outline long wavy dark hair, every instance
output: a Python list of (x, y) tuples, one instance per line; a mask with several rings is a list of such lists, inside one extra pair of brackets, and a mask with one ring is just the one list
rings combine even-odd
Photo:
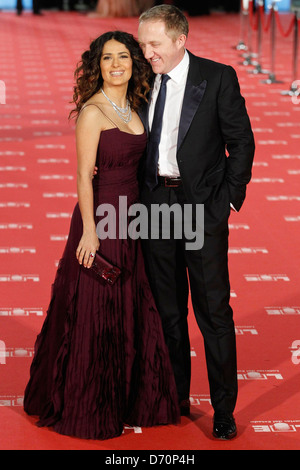
[(127, 95), (131, 106), (136, 112), (139, 107), (142, 100), (146, 100), (146, 96), (150, 88), (149, 82), (152, 72), (151, 67), (144, 57), (141, 49), (137, 41), (131, 34), (120, 31), (111, 31), (105, 33), (91, 42), (90, 49), (83, 53), (75, 71), (74, 76), (76, 83), (74, 87), (73, 99), (70, 103), (75, 103), (76, 107), (70, 112), (69, 117), (78, 117), (80, 111), (85, 102), (92, 97), (95, 93), (99, 91), (103, 83), (100, 66), (100, 60), (104, 45), (108, 41), (113, 39), (125, 45), (129, 51), (132, 59), (132, 75), (129, 81)]

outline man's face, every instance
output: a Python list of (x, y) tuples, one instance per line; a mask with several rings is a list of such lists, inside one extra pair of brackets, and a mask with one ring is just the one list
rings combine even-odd
[(173, 39), (170, 35), (166, 34), (165, 29), (165, 25), (163, 21), (153, 21), (148, 20), (140, 24), (138, 30), (138, 38), (140, 45), (145, 57), (151, 65), (154, 73), (164, 74), (170, 72), (182, 59), (185, 51), (184, 47), (186, 39), (186, 36), (182, 34)]

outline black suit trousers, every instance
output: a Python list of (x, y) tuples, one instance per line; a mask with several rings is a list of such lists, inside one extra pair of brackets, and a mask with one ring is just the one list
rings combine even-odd
[[(180, 239), (172, 237), (172, 229), (168, 239), (151, 239), (150, 232), (147, 240), (143, 240), (143, 249), (148, 277), (161, 318), (167, 346), (168, 346), (178, 392), (179, 401), (186, 399), (190, 394), (191, 369), (190, 346), (188, 327), (188, 298), (190, 289), (193, 308), (196, 320), (204, 339), (205, 353), (212, 405), (215, 411), (233, 412), (236, 403), (237, 393), (237, 376), (235, 331), (233, 319), (233, 313), (229, 303), (230, 299), (230, 288), (228, 270), (228, 226), (214, 235), (204, 233), (204, 246), (200, 249), (194, 250), (186, 249), (186, 242), (182, 228), (183, 235)], [(141, 202), (148, 207), (149, 227), (151, 226), (151, 204), (180, 204), (183, 210), (187, 202), (182, 187), (176, 188), (168, 188), (160, 186), (152, 192), (145, 187), (141, 194)], [(176, 223), (175, 219), (171, 222)]]

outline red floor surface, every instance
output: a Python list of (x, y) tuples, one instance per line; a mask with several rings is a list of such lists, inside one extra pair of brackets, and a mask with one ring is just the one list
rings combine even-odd
[[(210, 404), (202, 338), (198, 331), (190, 307), (190, 331), (192, 350), (191, 418), (183, 418), (180, 425), (145, 429), (126, 429), (121, 437), (107, 441), (89, 441), (59, 435), (47, 428), (37, 428), (34, 420), (25, 414), (22, 407), (24, 388), (28, 380), (34, 342), (43, 322), (57, 263), (63, 249), (76, 196), (76, 161), (74, 141), (74, 124), (67, 121), (72, 93), (73, 72), (81, 54), (91, 40), (107, 30), (120, 29), (137, 34), (137, 19), (92, 19), (82, 14), (47, 12), (40, 18), (27, 13), (18, 18), (14, 13), (0, 12), (0, 83), (6, 85), (6, 104), (0, 105), (0, 352), (0, 450), (171, 450), (192, 455), (191, 450), (233, 450), (300, 449), (300, 309), (299, 286), (300, 193), (299, 188), (300, 162), (300, 103), (279, 93), (289, 89), (292, 81), (292, 35), (284, 39), (277, 30), (275, 73), (281, 84), (262, 84), (266, 76), (249, 73), (253, 68), (243, 64), (241, 53), (234, 48), (240, 38), (240, 20), (238, 15), (213, 14), (209, 17), (190, 18), (189, 49), (196, 54), (232, 65), (236, 69), (252, 122), (257, 146), (253, 175), (246, 201), (240, 213), (230, 215), (230, 265), (232, 296), (237, 335), (239, 383), (239, 396), (235, 414), (239, 432), (237, 438), (230, 442), (216, 441), (212, 436), (212, 410)], [(264, 69), (270, 67), (270, 31), (263, 34), (262, 56)], [(282, 16), (282, 25), (287, 29), (290, 15)]]

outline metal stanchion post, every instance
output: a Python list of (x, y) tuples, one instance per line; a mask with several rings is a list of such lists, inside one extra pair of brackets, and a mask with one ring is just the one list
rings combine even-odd
[[(252, 58), (257, 56), (256, 55), (256, 54), (252, 52), (252, 33), (251, 20), (251, 16), (249, 12), (248, 30), (248, 53), (244, 54), (243, 53), (244, 61), (240, 64), (243, 65), (247, 65), (245, 66), (251, 65), (255, 66), (257, 62), (253, 62)], [(249, 11), (253, 12), (253, 0), (249, 0), (248, 8), (248, 12)]]
[(260, 63), (261, 59), (262, 41), (262, 23), (260, 13), (260, 9), (264, 7), (264, 2), (263, 0), (259, 0), (258, 3), (258, 13), (257, 11), (258, 17), (258, 23), (257, 44), (257, 59), (258, 59), (255, 67), (254, 70), (248, 72), (254, 74), (267, 74), (271, 73), (267, 70), (263, 70)]
[(241, 0), (240, 5), (240, 39), (239, 43), (235, 47), (236, 50), (247, 50), (247, 47), (245, 43), (245, 28), (246, 18), (248, 15), (248, 4), (246, 8), (244, 0)]
[(290, 90), (281, 92), (282, 95), (296, 96), (300, 95), (300, 92), (297, 85), (297, 80), (298, 58), (298, 29), (299, 11), (295, 11), (294, 28), (294, 34), (293, 55), (293, 75), (292, 77), (293, 81), (291, 85)]
[(275, 54), (276, 32), (276, 25), (275, 10), (277, 10), (277, 5), (276, 7), (275, 1), (273, 1), (271, 7), (271, 60), (271, 71), (269, 75), (269, 78), (265, 80), (262, 80), (261, 83), (269, 84), (278, 83), (284, 83), (281, 81), (276, 80), (275, 73)]

